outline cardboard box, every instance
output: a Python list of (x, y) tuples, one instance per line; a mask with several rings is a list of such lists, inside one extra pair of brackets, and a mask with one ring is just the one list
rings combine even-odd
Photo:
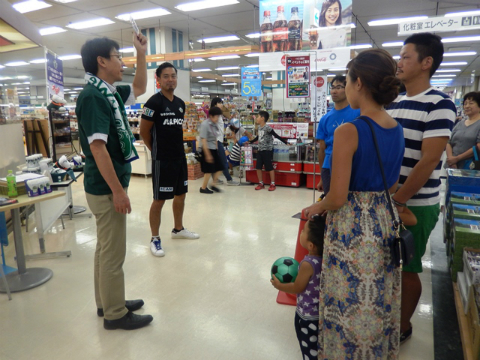
[(205, 174), (201, 171), (201, 167), (200, 163), (196, 163), (198, 164), (191, 165), (187, 165), (188, 173), (188, 180), (195, 180), (203, 177), (204, 175)]
[(472, 351), (474, 359), (478, 359), (480, 351), (480, 325), (478, 309), (477, 304), (475, 300), (476, 296), (476, 291), (474, 287), (470, 285), (468, 304), (466, 314), (468, 325), (470, 338), (472, 343)]

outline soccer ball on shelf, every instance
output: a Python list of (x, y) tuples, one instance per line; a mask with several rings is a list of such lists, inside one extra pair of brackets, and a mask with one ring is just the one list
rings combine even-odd
[(298, 272), (299, 263), (294, 259), (290, 257), (281, 257), (274, 262), (271, 269), (271, 274), (278, 278), (280, 282), (285, 283), (290, 283), (294, 282), (297, 276)]

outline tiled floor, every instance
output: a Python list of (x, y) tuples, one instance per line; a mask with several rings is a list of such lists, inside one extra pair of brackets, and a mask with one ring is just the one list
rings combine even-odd
[[(291, 360), (301, 359), (293, 325), (294, 307), (280, 305), (275, 302), (277, 293), (269, 283), (270, 266), (279, 256), (294, 256), (299, 220), (291, 217), (313, 201), (312, 190), (280, 187), (274, 192), (256, 191), (251, 186), (225, 187), (222, 194), (205, 195), (197, 192), (202, 180), (191, 181), (185, 214), (185, 226), (201, 235), (200, 240), (171, 240), (169, 236), (173, 223), (170, 206), (166, 206), (163, 213), (161, 233), (166, 254), (165, 258), (155, 258), (150, 254), (148, 215), (151, 198), (151, 179), (133, 177), (129, 191), (133, 210), (128, 219), (128, 251), (125, 265), (127, 298), (144, 298), (146, 305), (137, 313), (152, 314), (155, 320), (148, 327), (133, 331), (106, 331), (96, 313), (93, 292), (93, 258), (96, 237), (94, 219), (83, 216), (65, 221), (66, 230), (58, 220), (46, 236), (47, 251), (72, 250), (72, 257), (27, 262), (28, 267), (46, 267), (53, 270), (54, 277), (45, 284), (31, 290), (13, 294), (13, 301), (8, 301), (5, 294), (0, 294), (0, 360), (83, 359), (167, 359)], [(433, 333), (430, 262), (427, 255), (422, 280), (424, 287), (421, 303), (413, 320), (414, 337), (401, 347), (401, 360), (433, 360)], [(38, 241), (35, 232), (23, 233), (26, 254), (38, 253)], [(82, 184), (73, 184), (75, 205), (86, 205)], [(15, 266), (13, 239), (6, 249), (7, 265)], [(30, 229), (34, 227), (35, 216), (30, 216)]]

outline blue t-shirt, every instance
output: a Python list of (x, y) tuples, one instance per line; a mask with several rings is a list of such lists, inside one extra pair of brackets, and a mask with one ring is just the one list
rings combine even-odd
[(345, 123), (350, 122), (357, 118), (360, 114), (360, 109), (352, 109), (349, 105), (343, 109), (339, 110), (333, 109), (323, 116), (319, 122), (317, 130), (316, 139), (325, 141), (326, 147), (325, 152), (325, 156), (322, 168), (331, 169), (331, 157), (333, 149), (333, 145), (334, 133), (337, 127)]

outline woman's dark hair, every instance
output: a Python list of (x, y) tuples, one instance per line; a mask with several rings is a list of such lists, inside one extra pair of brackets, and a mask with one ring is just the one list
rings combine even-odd
[(373, 49), (363, 51), (348, 63), (347, 67), (349, 76), (352, 82), (360, 78), (364, 87), (366, 87), (371, 94), (374, 101), (381, 105), (389, 105), (398, 95), (400, 81), (396, 77), (397, 64), (390, 54), (386, 51), (381, 49)]
[(211, 108), (219, 106), (216, 104), (223, 103), (223, 99), (220, 98), (220, 97), (216, 97), (211, 100), (211, 104), (210, 106)]
[(341, 25), (342, 23), (342, 6), (340, 0), (325, 0), (322, 5), (319, 24), (320, 27), (324, 27), (328, 26), (326, 24), (325, 15), (328, 8), (336, 3), (340, 4), (339, 5), (339, 16), (336, 22), (335, 21), (335, 25)]
[(323, 256), (324, 241), (325, 227), (326, 217), (318, 215), (309, 220), (306, 225), (308, 226), (309, 232), (308, 241), (312, 242), (316, 247), (318, 251), (318, 256)]
[(214, 106), (210, 108), (209, 112), (209, 116), (212, 117), (218, 115), (222, 115), (222, 111), (219, 107), (215, 106)]
[(106, 58), (110, 58), (110, 53), (112, 49), (119, 50), (119, 45), (117, 42), (106, 37), (105, 37), (88, 40), (81, 48), (81, 53), (82, 61), (85, 72), (97, 75), (98, 71), (98, 66), (97, 57), (100, 56)]
[(425, 58), (431, 56), (433, 60), (432, 68), (431, 66), (430, 70), (430, 78), (434, 74), (440, 65), (443, 60), (444, 48), (442, 41), (440, 36), (430, 33), (418, 33), (410, 36), (404, 41), (404, 45), (411, 43), (415, 45), (415, 49), (418, 54), (418, 61), (421, 62)]
[(163, 70), (167, 68), (173, 68), (175, 71), (177, 75), (178, 73), (178, 72), (174, 65), (168, 62), (165, 62), (158, 66), (158, 67), (156, 70), (156, 74), (157, 78), (160, 78)]
[(466, 101), (467, 100), (471, 100), (476, 102), (478, 107), (479, 105), (480, 107), (480, 92), (470, 92), (466, 94), (465, 95), (463, 99), (463, 105)]

